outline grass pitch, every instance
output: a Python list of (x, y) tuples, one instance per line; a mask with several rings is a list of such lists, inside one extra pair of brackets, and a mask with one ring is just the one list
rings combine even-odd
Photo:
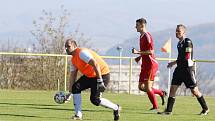
[[(73, 109), (73, 105), (72, 101), (66, 104), (56, 104), (53, 100), (53, 95), (56, 93), (52, 91), (28, 91), (0, 90), (0, 121), (73, 121), (69, 118), (73, 115), (74, 110)], [(206, 97), (206, 100), (210, 109), (210, 113), (206, 116), (202, 116), (198, 115), (201, 110), (201, 108), (197, 101), (195, 97), (188, 96), (184, 97), (179, 95), (176, 99), (176, 103), (174, 107), (173, 115), (168, 116), (158, 115), (155, 112), (147, 110), (151, 108), (151, 105), (147, 97), (147, 96), (120, 94), (104, 93), (102, 96), (112, 101), (121, 105), (122, 107), (120, 121), (215, 121), (215, 110), (214, 112), (215, 105), (215, 97)], [(91, 104), (89, 98), (90, 97), (88, 92), (83, 92), (82, 96), (83, 107), (82, 105), (83, 112), (83, 121), (113, 121), (113, 111), (102, 107), (98, 107)], [(165, 106), (161, 106), (161, 102), (160, 97), (157, 97), (159, 104), (161, 110), (163, 110)]]

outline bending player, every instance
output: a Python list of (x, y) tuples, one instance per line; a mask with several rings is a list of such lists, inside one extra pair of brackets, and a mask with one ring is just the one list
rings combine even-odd
[[(107, 85), (110, 79), (110, 73), (108, 65), (106, 63), (98, 54), (91, 50), (86, 48), (81, 48), (77, 47), (76, 41), (72, 40), (73, 39), (68, 39), (65, 44), (65, 47), (68, 55), (72, 55), (71, 73), (70, 80), (70, 85), (69, 90), (70, 94), (66, 95), (68, 99), (72, 93), (73, 95), (73, 101), (75, 110), (75, 114), (72, 118), (77, 120), (82, 119), (81, 98), (81, 91), (89, 88), (91, 89), (91, 93), (90, 97), (91, 103), (97, 106), (100, 106), (112, 109), (114, 117), (114, 121), (118, 121), (119, 120), (120, 112), (121, 107), (118, 105), (113, 103), (107, 99), (101, 97), (101, 92), (104, 92)], [(79, 70), (83, 75), (75, 82), (77, 75), (77, 71)]]

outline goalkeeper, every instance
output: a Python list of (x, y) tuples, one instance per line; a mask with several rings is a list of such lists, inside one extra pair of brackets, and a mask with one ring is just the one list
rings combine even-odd
[[(68, 55), (72, 55), (71, 64), (71, 69), (70, 67), (71, 72), (70, 79), (69, 92), (71, 92), (67, 95), (67, 99), (69, 99), (70, 95), (73, 94), (73, 99), (75, 114), (72, 118), (76, 120), (81, 120), (82, 118), (82, 114), (81, 103), (82, 105), (81, 98), (81, 91), (90, 88), (91, 90), (90, 99), (91, 103), (97, 106), (100, 106), (108, 108), (113, 110), (114, 120), (117, 121), (119, 120), (120, 106), (116, 104), (113, 103), (107, 99), (101, 97), (101, 92), (104, 92), (107, 85), (110, 79), (110, 73), (108, 65), (106, 63), (98, 54), (91, 50), (86, 48), (81, 48), (77, 47), (76, 41), (72, 39), (68, 39), (65, 44), (66, 51)], [(75, 82), (77, 75), (78, 70), (84, 75), (79, 78), (76, 82)]]

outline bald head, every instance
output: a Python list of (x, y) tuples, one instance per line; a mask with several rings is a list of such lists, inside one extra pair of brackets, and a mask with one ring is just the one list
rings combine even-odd
[(77, 44), (75, 40), (71, 39), (67, 39), (65, 43), (65, 48), (68, 55), (72, 55), (74, 50), (77, 48)]
[(181, 24), (179, 24), (178, 26), (177, 24), (176, 31), (176, 36), (179, 40), (183, 40), (185, 37), (186, 28), (185, 25)]
[(66, 45), (70, 44), (76, 47), (77, 47), (77, 45), (76, 41), (70, 38), (71, 39), (67, 39), (65, 43), (65, 48), (66, 46)]

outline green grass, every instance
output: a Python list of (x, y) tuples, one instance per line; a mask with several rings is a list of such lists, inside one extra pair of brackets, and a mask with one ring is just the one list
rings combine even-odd
[[(73, 113), (73, 106), (72, 102), (65, 104), (60, 105), (55, 103), (53, 100), (53, 96), (55, 92), (45, 91), (18, 91), (4, 90), (0, 90), (0, 121), (72, 121), (69, 119)], [(158, 115), (152, 111), (147, 110), (151, 108), (151, 104), (148, 100), (147, 96), (143, 96), (123, 94), (116, 94), (106, 93), (102, 96), (112, 101), (121, 105), (122, 109), (120, 121), (215, 121), (215, 114), (214, 110), (215, 106), (215, 97), (206, 97), (206, 99), (210, 108), (210, 113), (206, 116), (201, 116), (197, 115), (201, 110), (200, 106), (197, 101), (195, 97), (188, 96), (184, 97), (182, 96), (178, 96), (175, 104), (174, 109), (173, 115), (167, 116)], [(101, 107), (98, 107), (91, 104), (89, 98), (89, 93), (85, 91), (82, 95), (83, 99), (83, 115), (84, 121), (113, 121), (112, 110)], [(162, 111), (164, 108), (160, 103), (160, 98), (158, 97), (159, 104)]]

